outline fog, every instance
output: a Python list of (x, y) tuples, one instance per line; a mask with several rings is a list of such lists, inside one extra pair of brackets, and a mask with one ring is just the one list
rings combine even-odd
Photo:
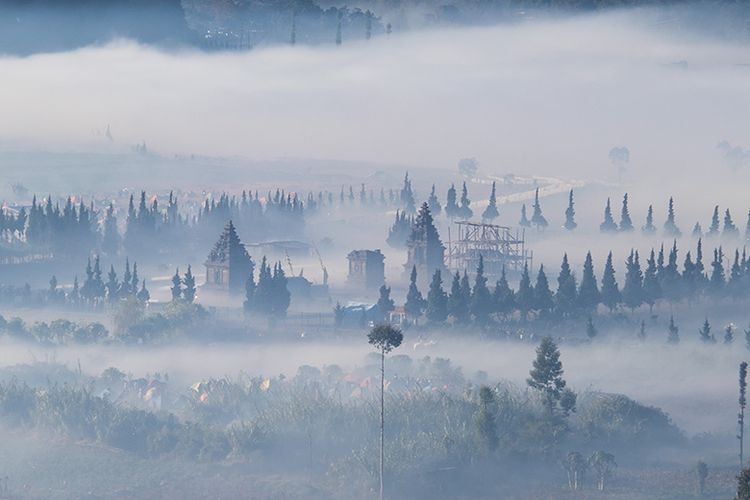
[[(318, 47), (275, 47), (239, 53), (201, 53), (189, 50), (161, 51), (124, 40), (69, 52), (0, 59), (5, 91), (0, 96), (0, 113), (14, 118), (3, 121), (0, 130), (6, 149), (32, 145), (60, 150), (122, 150), (145, 141), (151, 150), (164, 154), (238, 155), (263, 159), (286, 157), (352, 160), (452, 169), (460, 157), (475, 156), (490, 171), (615, 179), (607, 155), (612, 146), (625, 145), (631, 150), (630, 176), (647, 175), (655, 183), (683, 171), (697, 176), (721, 160), (716, 146), (722, 139), (739, 146), (747, 145), (748, 63), (745, 47), (675, 32), (659, 23), (659, 14), (647, 10), (575, 17), (507, 26), (443, 29), (377, 37), (370, 41)], [(113, 143), (99, 135), (110, 125)]]

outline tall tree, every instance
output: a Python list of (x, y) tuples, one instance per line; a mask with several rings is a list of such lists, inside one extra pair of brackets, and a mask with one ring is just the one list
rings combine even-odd
[(179, 267), (173, 276), (171, 281), (172, 285), (171, 289), (172, 301), (177, 301), (181, 299), (182, 293), (182, 281), (179, 274)]
[(719, 236), (720, 226), (719, 211), (719, 207), (720, 206), (716, 205), (713, 212), (712, 217), (711, 223), (706, 234), (707, 237)]
[(574, 198), (573, 191), (572, 188), (569, 192), (568, 201), (568, 205), (565, 211), (565, 219), (564, 228), (570, 231), (574, 230), (577, 226), (577, 222), (576, 224), (575, 219)]
[(539, 311), (540, 316), (544, 317), (549, 316), (554, 306), (553, 294), (550, 289), (548, 280), (544, 271), (544, 266), (541, 265), (536, 278), (536, 282), (534, 288), (534, 308)]
[(654, 224), (653, 215), (653, 206), (649, 205), (647, 213), (645, 225), (642, 228), (642, 232), (646, 235), (651, 235), (656, 232), (656, 228)]
[(524, 264), (524, 267), (516, 296), (516, 304), (521, 314), (521, 319), (523, 320), (527, 319), (529, 311), (533, 310), (535, 303), (534, 290), (531, 284), (528, 268), (528, 264)]
[(448, 313), (448, 298), (446, 293), (443, 289), (442, 285), (441, 270), (436, 270), (433, 275), (427, 296), (426, 317), (432, 323), (442, 323), (447, 319)]
[(482, 214), (482, 220), (490, 222), (499, 217), (499, 212), (497, 208), (496, 191), (496, 185), (495, 181), (493, 181), (488, 205)]
[(191, 267), (192, 266), (188, 265), (187, 271), (184, 276), (182, 282), (184, 286), (182, 293), (184, 299), (188, 304), (192, 304), (194, 302), (196, 294), (196, 284), (194, 275), (192, 273)]
[(523, 227), (531, 227), (531, 222), (527, 217), (526, 206), (524, 203), (521, 208), (521, 217), (519, 221), (519, 225)]
[(384, 450), (385, 443), (384, 436), (385, 420), (384, 401), (385, 379), (385, 355), (401, 345), (404, 336), (400, 330), (389, 325), (376, 325), (368, 335), (368, 343), (380, 351), (381, 357), (380, 403), (380, 451), (379, 458), (380, 500), (384, 500), (384, 459), (385, 455)]
[(639, 260), (638, 252), (632, 250), (626, 261), (626, 270), (625, 279), (622, 292), (622, 298), (625, 305), (633, 311), (639, 307), (643, 302), (643, 275)]
[(710, 344), (716, 343), (716, 340), (714, 336), (711, 332), (711, 327), (709, 322), (707, 318), (706, 318), (703, 325), (699, 331), (699, 335), (702, 342)]
[(609, 252), (602, 278), (601, 297), (601, 302), (613, 312), (621, 302), (621, 296), (616, 279), (614, 267), (612, 261), (612, 252)]
[(487, 286), (487, 279), (484, 275), (484, 267), (483, 258), (480, 254), (479, 262), (477, 267), (474, 286), (472, 291), (471, 302), (471, 312), (477, 325), (482, 326), (486, 326), (489, 322), (493, 309), (492, 297)]
[(445, 209), (446, 216), (450, 219), (453, 219), (457, 217), (459, 212), (459, 208), (457, 202), (457, 196), (455, 186), (456, 185), (452, 184), (447, 193), (447, 197)]
[(471, 201), (468, 196), (468, 192), (466, 182), (463, 182), (462, 191), (458, 215), (461, 218), (466, 220), (470, 219), (473, 215), (473, 211), (470, 207)]
[(653, 307), (656, 302), (661, 296), (661, 288), (657, 274), (657, 270), (654, 250), (652, 248), (651, 250), (643, 280), (643, 300), (649, 307), (650, 312), (653, 312)]
[(555, 308), (558, 313), (565, 317), (572, 315), (576, 309), (577, 301), (576, 291), (577, 287), (576, 282), (569, 265), (567, 253), (565, 253), (562, 262), (560, 272), (557, 279), (558, 286), (555, 296)]
[(696, 222), (691, 233), (691, 236), (696, 239), (702, 238), (703, 236), (702, 228), (699, 222)]
[(513, 290), (509, 286), (506, 276), (505, 268), (503, 267), (500, 279), (496, 283), (493, 293), (493, 299), (495, 310), (496, 312), (504, 317), (513, 312), (515, 305), (515, 298)]
[(115, 270), (112, 264), (110, 270), (108, 274), (108, 279), (106, 285), (107, 297), (110, 302), (115, 302), (118, 297), (119, 288), (119, 284)]
[(593, 322), (593, 320), (591, 316), (589, 316), (587, 320), (586, 331), (587, 336), (589, 339), (593, 339), (597, 336), (598, 332)]
[(453, 278), (450, 294), (448, 300), (448, 307), (449, 315), (454, 319), (455, 323), (463, 325), (469, 322), (469, 304), (465, 297), (461, 284), (461, 276), (457, 270)]
[(117, 227), (117, 219), (114, 213), (114, 207), (111, 201), (106, 212), (102, 230), (102, 249), (106, 254), (111, 256), (116, 255), (120, 245), (120, 236)]
[(436, 191), (435, 184), (433, 184), (430, 195), (427, 202), (430, 210), (433, 216), (436, 217), (441, 213), (442, 208), (437, 196)]
[(628, 206), (628, 193), (625, 193), (623, 198), (621, 212), (619, 228), (620, 231), (627, 232), (631, 231), (634, 229)]
[(539, 188), (536, 188), (531, 223), (541, 230), (545, 229), (548, 225), (547, 221), (543, 215), (539, 199)]
[(600, 300), (600, 294), (595, 275), (593, 265), (593, 260), (590, 252), (587, 252), (586, 258), (584, 263), (582, 279), (578, 294), (578, 306), (583, 312), (590, 313), (595, 312)]
[(619, 229), (613, 218), (611, 207), (610, 198), (607, 198), (607, 200), (604, 212), (604, 219), (600, 226), (600, 232), (615, 232)]
[(725, 283), (726, 283), (723, 261), (723, 252), (721, 246), (717, 249), (714, 249), (714, 258), (712, 264), (712, 271), (709, 284), (712, 292), (716, 297), (721, 296), (724, 292)]
[(563, 378), (563, 366), (560, 360), (560, 352), (551, 337), (545, 335), (536, 350), (536, 358), (533, 363), (533, 367), (527, 380), (527, 385), (541, 394), (543, 405), (548, 412), (552, 413), (559, 409), (566, 415), (575, 408), (575, 394), (566, 387), (566, 382)]
[(665, 221), (664, 228), (665, 235), (668, 237), (677, 238), (681, 236), (681, 232), (676, 223), (673, 197), (670, 197), (668, 205), (668, 211), (667, 220)]
[(404, 309), (407, 316), (412, 318), (416, 323), (427, 305), (423, 297), (417, 286), (416, 279), (417, 281), (417, 275), (416, 266), (413, 266), (410, 276), (410, 283), (407, 294)]
[(739, 435), (737, 436), (739, 441), (739, 452), (740, 466), (744, 468), (744, 417), (746, 405), (747, 371), (748, 363), (743, 361), (739, 366), (739, 408), (738, 419)]
[(499, 442), (496, 419), (496, 403), (493, 390), (486, 386), (482, 386), (479, 391), (479, 411), (476, 418), (478, 434), (481, 442), (487, 452), (493, 452), (497, 449)]
[(739, 230), (733, 222), (729, 209), (726, 209), (725, 211), (723, 223), (723, 233), (722, 233), (725, 238), (735, 238), (739, 237)]

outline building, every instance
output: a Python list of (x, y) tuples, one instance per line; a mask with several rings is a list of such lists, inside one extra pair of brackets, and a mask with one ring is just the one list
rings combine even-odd
[(237, 234), (231, 219), (219, 239), (214, 246), (205, 262), (206, 272), (205, 286), (215, 288), (222, 289), (237, 293), (244, 292), (247, 281), (253, 270), (254, 264)]
[(385, 283), (384, 256), (379, 249), (375, 250), (355, 250), (349, 253), (347, 257), (349, 262), (348, 283), (353, 286), (362, 287), (369, 289), (378, 289)]

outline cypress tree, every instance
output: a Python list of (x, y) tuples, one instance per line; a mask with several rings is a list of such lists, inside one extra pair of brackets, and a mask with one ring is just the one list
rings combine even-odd
[(674, 321), (674, 317), (670, 315), (670, 321), (668, 329), (668, 335), (667, 342), (674, 345), (678, 344), (680, 340), (679, 335), (679, 330)]
[(622, 292), (622, 298), (625, 305), (633, 311), (639, 307), (643, 302), (643, 288), (642, 284), (643, 278), (638, 253), (632, 250), (626, 261), (626, 269), (625, 280)]
[(744, 290), (745, 277), (744, 274), (744, 269), (740, 262), (739, 251), (736, 249), (733, 263), (730, 269), (730, 277), (727, 284), (727, 288), (733, 298), (738, 298), (743, 294)]
[(150, 299), (150, 294), (146, 287), (146, 281), (145, 278), (142, 282), (142, 284), (141, 288), (136, 295), (136, 298), (142, 302), (143, 304), (147, 303)]
[(102, 232), (102, 249), (108, 256), (116, 255), (120, 244), (120, 236), (117, 227), (117, 219), (114, 214), (114, 208), (112, 203), (110, 202), (109, 206), (106, 212)]
[(642, 229), (643, 234), (647, 235), (651, 235), (656, 232), (656, 228), (653, 221), (653, 206), (649, 205), (646, 218), (646, 222)]
[(719, 207), (717, 204), (714, 209), (710, 226), (708, 231), (706, 234), (707, 237), (718, 236), (720, 228), (719, 211)]
[(581, 283), (578, 294), (578, 307), (583, 311), (587, 313), (595, 312), (600, 301), (600, 295), (593, 267), (593, 260), (590, 252), (587, 253), (583, 268), (583, 273)]
[(739, 231), (733, 222), (729, 209), (726, 209), (724, 216), (723, 236), (726, 238), (737, 238), (739, 235)]
[(417, 321), (426, 307), (426, 303), (416, 284), (417, 276), (416, 266), (413, 266), (410, 276), (410, 283), (405, 302), (404, 309), (407, 316)]
[(703, 235), (702, 228), (699, 222), (697, 222), (694, 226), (692, 231), (691, 236), (696, 239), (702, 238)]
[(395, 310), (395, 304), (394, 300), (390, 296), (391, 288), (383, 285), (379, 289), (379, 298), (377, 302), (378, 310), (381, 316), (381, 321), (388, 321), (389, 316), (391, 312)]
[(725, 274), (723, 262), (723, 252), (721, 246), (717, 249), (714, 249), (714, 258), (712, 264), (712, 273), (710, 279), (709, 285), (713, 294), (717, 297), (722, 295), (724, 291), (725, 281)]
[(670, 197), (668, 205), (668, 211), (667, 220), (665, 221), (664, 228), (665, 235), (668, 237), (677, 238), (681, 236), (681, 232), (676, 224), (675, 215), (674, 204), (673, 197)]
[(134, 261), (133, 267), (133, 271), (131, 279), (130, 292), (132, 294), (136, 294), (136, 291), (139, 283), (140, 283), (138, 275), (137, 267), (137, 263), (135, 262)]
[(243, 309), (246, 315), (252, 312), (254, 307), (254, 303), (256, 286), (252, 270), (246, 281), (245, 288), (245, 299), (243, 303)]
[(285, 317), (291, 302), (291, 295), (287, 286), (288, 281), (283, 270), (281, 263), (278, 261), (274, 267), (271, 284), (272, 286), (272, 307), (271, 311), (273, 316), (277, 318), (281, 318)]
[(549, 283), (544, 270), (544, 266), (541, 265), (536, 278), (536, 282), (534, 288), (534, 308), (539, 311), (540, 316), (545, 317), (550, 314), (554, 306), (554, 302), (552, 293), (549, 287)]
[(697, 293), (699, 284), (699, 279), (696, 273), (696, 269), (691, 257), (691, 252), (687, 251), (683, 265), (682, 282), (684, 292), (691, 301)]
[(171, 289), (172, 301), (176, 301), (180, 300), (182, 293), (182, 288), (181, 286), (182, 282), (179, 273), (179, 269), (177, 269), (171, 281), (172, 285)]
[(466, 182), (463, 182), (462, 191), (458, 216), (463, 219), (468, 220), (473, 216), (473, 211), (470, 207), (471, 200), (468, 197), (468, 193), (467, 189)]
[(428, 199), (428, 205), (433, 216), (436, 217), (441, 213), (442, 208), (436, 194), (435, 184), (433, 184), (430, 195)]
[(699, 239), (697, 245), (695, 265), (695, 275), (697, 280), (699, 292), (706, 285), (708, 280), (706, 274), (705, 268), (703, 263), (702, 240), (703, 239)]
[(121, 283), (119, 292), (121, 296), (126, 296), (131, 293), (130, 289), (132, 280), (132, 276), (129, 261), (126, 257), (125, 269), (122, 283)]
[(539, 188), (536, 188), (531, 223), (535, 225), (539, 230), (544, 229), (548, 226), (548, 222), (543, 216), (541, 207), (539, 199)]
[(448, 313), (448, 298), (446, 293), (443, 289), (442, 285), (441, 270), (436, 270), (432, 278), (428, 293), (427, 299), (426, 316), (428, 320), (433, 323), (442, 323), (447, 319)]
[(725, 327), (724, 340), (724, 344), (727, 345), (731, 345), (734, 341), (734, 331), (733, 326), (734, 325), (730, 324)]
[(112, 264), (110, 270), (108, 274), (108, 280), (106, 284), (107, 297), (110, 302), (115, 302), (118, 296), (119, 284), (117, 279), (117, 275)]
[(700, 340), (705, 343), (712, 344), (716, 343), (716, 340), (714, 336), (711, 332), (711, 328), (708, 319), (706, 318), (704, 323), (699, 331)]
[(660, 276), (661, 285), (664, 297), (671, 301), (678, 301), (684, 294), (684, 290), (678, 268), (677, 261), (678, 254), (675, 240), (668, 256), (668, 262)]
[(621, 296), (615, 276), (615, 272), (612, 261), (612, 252), (609, 252), (606, 263), (602, 279), (601, 296), (601, 301), (611, 312), (615, 310), (621, 301)]
[(486, 386), (482, 386), (479, 391), (479, 411), (476, 418), (478, 432), (480, 440), (487, 452), (493, 452), (497, 449), (499, 442), (495, 411), (496, 404), (493, 390)]
[(493, 180), (491, 192), (489, 199), (489, 203), (482, 215), (482, 220), (491, 222), (499, 216), (499, 212), (497, 208), (496, 193), (496, 184)]
[(573, 192), (572, 188), (569, 192), (568, 205), (565, 211), (565, 218), (564, 229), (571, 231), (573, 230), (578, 226), (574, 219), (575, 218), (574, 199)]
[(527, 217), (526, 209), (526, 205), (524, 203), (521, 208), (521, 217), (519, 221), (519, 225), (523, 227), (531, 227), (531, 223)]
[(503, 266), (501, 277), (496, 283), (493, 293), (493, 301), (496, 312), (502, 316), (506, 316), (514, 311), (515, 303), (514, 291), (510, 288), (506, 278), (505, 268)]
[(253, 298), (253, 310), (260, 312), (268, 316), (273, 307), (273, 289), (271, 269), (268, 265), (266, 257), (263, 256), (260, 267), (257, 285), (255, 288)]
[(104, 283), (102, 279), (102, 273), (100, 265), (100, 257), (97, 255), (94, 262), (93, 277), (93, 283), (94, 297), (99, 298), (104, 298), (106, 290)]
[(457, 271), (453, 278), (450, 295), (448, 299), (448, 308), (449, 314), (457, 324), (466, 324), (469, 319), (469, 305), (464, 296), (461, 286), (461, 277), (458, 271)]
[(621, 216), (620, 221), (619, 230), (625, 232), (631, 231), (634, 229), (631, 218), (629, 213), (628, 202), (628, 195), (629, 194), (625, 193), (623, 199), (621, 211)]
[(650, 312), (653, 313), (653, 307), (657, 300), (661, 297), (662, 293), (660, 283), (657, 274), (657, 270), (654, 250), (652, 247), (643, 280), (643, 300), (649, 307)]
[(474, 285), (471, 298), (471, 312), (477, 325), (481, 326), (485, 326), (489, 323), (490, 315), (493, 311), (492, 297), (486, 284), (487, 280), (484, 274), (484, 270), (483, 257), (480, 255), (479, 261), (476, 273)]
[(577, 301), (576, 291), (577, 287), (574, 276), (572, 274), (568, 261), (567, 252), (563, 258), (560, 271), (557, 280), (558, 285), (555, 297), (555, 307), (557, 312), (563, 316), (571, 316), (576, 309)]
[(447, 193), (447, 197), (445, 209), (446, 215), (449, 219), (453, 219), (457, 217), (459, 211), (458, 206), (456, 202), (457, 198), (455, 186), (456, 185), (452, 184)]
[(534, 291), (530, 279), (528, 268), (528, 264), (524, 264), (524, 268), (522, 274), (519, 284), (518, 291), (516, 295), (516, 304), (521, 314), (521, 318), (525, 320), (528, 316), (528, 314), (534, 307)]
[(189, 264), (187, 270), (182, 281), (184, 288), (182, 294), (184, 299), (188, 304), (192, 304), (194, 302), (196, 294), (196, 287), (195, 278), (193, 274)]
[(607, 200), (604, 212), (604, 219), (600, 226), (600, 232), (614, 232), (618, 229), (617, 225), (614, 221), (612, 214), (610, 200), (608, 197)]

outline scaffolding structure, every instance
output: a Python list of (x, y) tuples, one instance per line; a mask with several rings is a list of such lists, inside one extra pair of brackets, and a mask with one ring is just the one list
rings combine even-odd
[(450, 227), (448, 233), (449, 237), (447, 257), (447, 266), (451, 273), (460, 272), (474, 273), (479, 263), (480, 255), (483, 259), (485, 276), (491, 280), (499, 278), (504, 268), (507, 274), (520, 274), (525, 264), (533, 259), (533, 253), (525, 248), (525, 231), (516, 229), (514, 233), (509, 227), (483, 223), (476, 223), (465, 221), (459, 221), (455, 223), (457, 227), (457, 239), (451, 239)]

